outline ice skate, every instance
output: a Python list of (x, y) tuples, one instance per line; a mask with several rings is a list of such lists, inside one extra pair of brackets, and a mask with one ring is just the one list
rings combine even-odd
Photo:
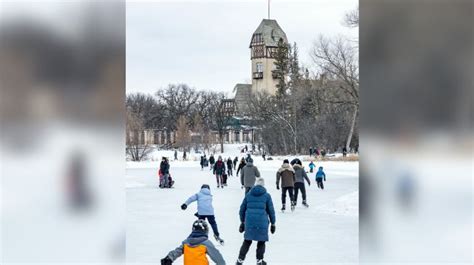
[(236, 265), (240, 265), (244, 264), (244, 260), (239, 259), (236, 261)]
[(258, 260), (257, 261), (257, 265), (266, 265), (267, 263), (262, 259)]
[(296, 204), (297, 203), (293, 202), (291, 204), (291, 211), (293, 212), (295, 209)]
[(284, 203), (281, 209), (282, 212), (285, 212), (286, 208), (286, 206)]
[(220, 236), (214, 235), (215, 240), (221, 245), (224, 245), (224, 240), (219, 237)]
[(310, 206), (306, 203), (305, 199), (302, 203), (303, 206), (307, 208)]

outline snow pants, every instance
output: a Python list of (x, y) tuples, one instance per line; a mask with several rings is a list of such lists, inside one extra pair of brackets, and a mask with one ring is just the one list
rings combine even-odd
[(203, 220), (207, 219), (207, 220), (211, 226), (211, 227), (213, 231), (214, 235), (219, 236), (219, 234), (217, 224), (215, 220), (215, 216), (213, 215), (198, 215), (198, 219)]
[[(244, 241), (240, 249), (239, 255), (239, 259), (244, 260), (245, 260), (246, 254), (247, 254), (252, 243), (252, 241), (250, 240), (244, 240)], [(257, 260), (262, 259), (264, 258), (265, 248), (265, 241), (258, 241), (257, 245), (257, 249), (256, 254)]]
[(299, 189), (301, 192), (303, 201), (306, 201), (306, 195), (305, 184), (301, 182), (296, 182), (295, 184), (294, 199), (295, 203), (296, 203), (298, 199), (298, 195)]
[(169, 182), (169, 174), (165, 174), (160, 176), (160, 187), (165, 188), (167, 188), (168, 187), (170, 183)]
[(322, 178), (320, 179), (316, 179), (317, 184), (318, 188), (324, 189), (323, 179)]
[(224, 184), (223, 180), (223, 176), (221, 175), (216, 174), (216, 178), (217, 184), (218, 187), (222, 186)]
[(288, 192), (290, 200), (290, 202), (293, 202), (294, 200), (294, 196), (293, 192), (294, 188), (292, 187), (282, 187), (282, 195), (281, 200), (282, 198), (282, 204), (285, 205), (286, 203), (286, 193)]

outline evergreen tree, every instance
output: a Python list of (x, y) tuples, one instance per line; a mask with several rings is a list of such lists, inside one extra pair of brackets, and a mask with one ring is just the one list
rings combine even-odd
[(278, 82), (276, 86), (277, 88), (277, 98), (282, 99), (286, 94), (287, 89), (288, 89), (286, 80), (289, 70), (289, 46), (280, 38), (278, 45), (275, 57), (275, 68), (274, 73)]
[(288, 86), (291, 93), (295, 93), (293, 92), (298, 89), (302, 80), (302, 76), (298, 57), (298, 48), (296, 42), (295, 42), (291, 48), (290, 50), (291, 54), (289, 54), (289, 65), (288, 69), (289, 73), (289, 78), (290, 80)]

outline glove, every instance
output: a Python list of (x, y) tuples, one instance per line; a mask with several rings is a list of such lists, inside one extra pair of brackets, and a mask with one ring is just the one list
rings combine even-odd
[(242, 233), (245, 231), (245, 227), (244, 223), (241, 223), (239, 228), (239, 232)]
[(162, 259), (161, 260), (161, 265), (171, 265), (172, 263), (172, 261), (168, 256)]
[(276, 188), (277, 188), (278, 191), (280, 188), (278, 184)]
[(187, 205), (186, 204), (182, 204), (181, 207), (182, 210), (186, 210), (187, 209)]
[(273, 223), (270, 228), (271, 233), (274, 234), (276, 229), (276, 227)]

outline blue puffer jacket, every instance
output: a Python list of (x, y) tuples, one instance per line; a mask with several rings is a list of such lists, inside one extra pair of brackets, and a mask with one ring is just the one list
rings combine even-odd
[(321, 179), (325, 178), (324, 179), (326, 182), (326, 176), (324, 172), (322, 167), (319, 167), (318, 172), (316, 174), (316, 180)]
[(251, 189), (249, 193), (245, 197), (240, 207), (240, 219), (245, 225), (245, 232), (244, 237), (246, 240), (263, 241), (269, 241), (268, 232), (269, 222), (275, 225), (275, 212), (270, 194), (266, 190), (263, 186), (257, 185)]
[(214, 209), (212, 203), (212, 196), (210, 190), (206, 188), (202, 188), (199, 192), (193, 195), (186, 200), (185, 204), (188, 205), (195, 201), (197, 201), (198, 207), (198, 215), (214, 215)]

